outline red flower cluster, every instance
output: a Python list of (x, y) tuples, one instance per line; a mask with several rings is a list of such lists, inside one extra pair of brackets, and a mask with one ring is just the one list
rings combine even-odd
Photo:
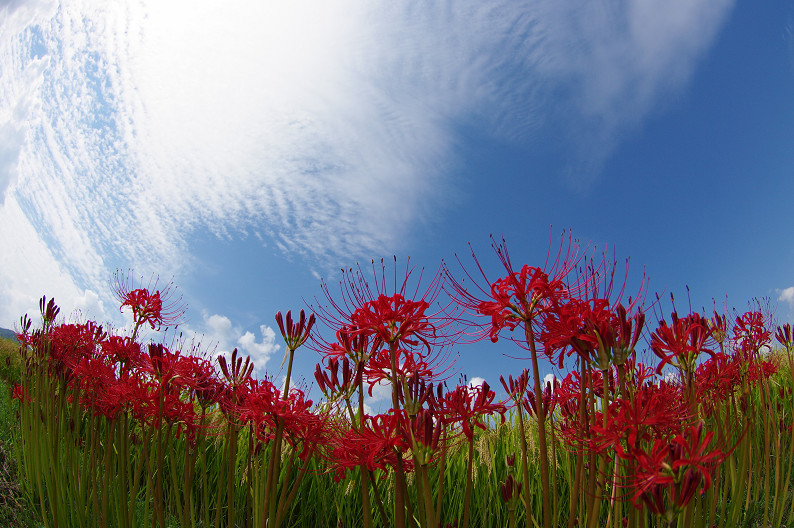
[(668, 516), (683, 510), (698, 490), (703, 493), (711, 486), (712, 476), (717, 466), (728, 456), (729, 452), (710, 446), (715, 433), (709, 432), (704, 434), (703, 425), (699, 423), (686, 429), (685, 433), (675, 436), (672, 440), (656, 439), (649, 452), (638, 450), (633, 453), (637, 464), (637, 472), (634, 478), (634, 494), (633, 499), (636, 506), (643, 504), (656, 514)]
[(121, 303), (122, 311), (125, 306), (131, 308), (135, 329), (132, 336), (137, 335), (137, 329), (144, 324), (148, 324), (152, 330), (158, 330), (163, 326), (174, 326), (180, 323), (187, 307), (182, 303), (182, 296), (177, 296), (176, 288), (172, 282), (158, 289), (158, 279), (150, 280), (148, 286), (135, 289), (131, 271), (126, 274), (117, 271), (112, 282), (112, 289), (116, 297)]

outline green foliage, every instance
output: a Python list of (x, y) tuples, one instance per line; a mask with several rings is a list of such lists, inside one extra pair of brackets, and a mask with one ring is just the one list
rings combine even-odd
[(0, 338), (0, 380), (12, 385), (20, 382), (20, 371), (22, 366), (22, 362), (19, 352), (19, 345), (15, 339)]
[[(0, 527), (19, 528), (32, 528), (40, 526), (34, 509), (23, 492), (17, 465), (13, 454), (14, 444), (14, 432), (18, 429), (17, 415), (17, 405), (10, 398), (10, 385), (0, 379)], [(0, 354), (4, 354), (8, 347), (5, 340), (0, 340)]]

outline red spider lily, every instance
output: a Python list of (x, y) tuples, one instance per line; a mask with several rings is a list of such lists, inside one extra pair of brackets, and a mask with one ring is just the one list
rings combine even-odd
[[(656, 513), (672, 511), (676, 513), (683, 510), (700, 487), (704, 493), (711, 485), (712, 472), (731, 452), (709, 447), (714, 436), (713, 432), (704, 433), (702, 422), (694, 426), (687, 427), (684, 433), (676, 436), (671, 440), (658, 439), (653, 443), (650, 454), (640, 448), (634, 452), (637, 471), (632, 483), (634, 490), (634, 505), (640, 508), (640, 500), (653, 509)], [(662, 494), (666, 489), (670, 503), (670, 508), (662, 508)]]
[(519, 404), (527, 390), (529, 382), (529, 369), (524, 369), (520, 375), (514, 379), (510, 374), (507, 383), (502, 375), (500, 376), (500, 380), (505, 390), (510, 398), (513, 399), (516, 404)]
[(710, 326), (712, 336), (714, 339), (720, 346), (722, 349), (727, 337), (727, 317), (724, 315), (718, 314), (715, 309), (713, 317), (707, 320), (707, 324)]
[(793, 334), (791, 324), (787, 323), (783, 326), (776, 329), (775, 337), (779, 344), (783, 346), (786, 350), (790, 352), (794, 349), (794, 332)]
[(178, 393), (184, 388), (191, 388), (190, 381), (194, 379), (194, 358), (187, 356), (182, 356), (181, 351), (172, 352), (162, 344), (153, 343), (148, 346), (149, 351), (139, 356), (136, 366), (140, 372), (151, 375), (158, 385), (168, 392), (172, 391)]
[(292, 321), (291, 311), (287, 311), (286, 322), (286, 327), (280, 310), (276, 315), (276, 320), (284, 340), (289, 350), (293, 351), (303, 345), (308, 338), (316, 319), (315, 314), (311, 314), (307, 321), (304, 310), (300, 310), (300, 318), (297, 324)]
[[(500, 375), (500, 380), (509, 397), (513, 402), (514, 406), (519, 405), (533, 417), (537, 416), (535, 395), (533, 390), (529, 388), (529, 373), (528, 369), (524, 369), (520, 375), (515, 379), (510, 374), (509, 381), (505, 381), (504, 377)], [(548, 416), (553, 411), (557, 404), (557, 400), (554, 396), (554, 390), (559, 387), (559, 383), (555, 377), (553, 389), (551, 382), (547, 382), (542, 394), (541, 403), (545, 411), (544, 416)]]
[(343, 273), (341, 284), (341, 298), (335, 301), (324, 284), (323, 289), (330, 304), (316, 308), (319, 318), (337, 332), (337, 344), (320, 343), (319, 351), (325, 355), (346, 353), (358, 361), (364, 361), (364, 373), (371, 393), (375, 384), (385, 380), (392, 382), (392, 405), (395, 409), (399, 406), (398, 392), (410, 378), (439, 378), (451, 368), (450, 352), (447, 346), (454, 341), (455, 331), (451, 329), (456, 317), (447, 311), (448, 305), (433, 314), (429, 311), (441, 291), (442, 277), (438, 272), (424, 291), (420, 293), (421, 273), (414, 289), (409, 289), (413, 268), (407, 267), (403, 278), (399, 280), (395, 264), (393, 286), (387, 283), (385, 267), (381, 261), (381, 273), (376, 272), (373, 261), (374, 283), (367, 280), (360, 268)]
[(741, 375), (738, 363), (733, 357), (718, 351), (705, 362), (698, 366), (695, 377), (698, 400), (704, 405), (706, 412), (710, 414), (716, 404), (726, 401), (728, 397), (735, 393), (741, 387)]
[(15, 383), (11, 390), (11, 399), (15, 399), (21, 402), (28, 402), (32, 401), (25, 391), (24, 387), (20, 385)]
[(661, 373), (666, 364), (670, 364), (684, 371), (694, 372), (696, 362), (701, 352), (714, 356), (714, 351), (709, 347), (712, 328), (707, 319), (696, 312), (680, 319), (675, 311), (671, 314), (672, 324), (668, 325), (665, 319), (661, 321), (658, 328), (651, 336), (651, 349), (661, 360), (657, 368), (657, 373)]
[(441, 420), (437, 420), (433, 413), (428, 409), (420, 409), (408, 422), (414, 460), (417, 465), (425, 465), (430, 464), (443, 449), (441, 440), (443, 431), (445, 426)]
[(96, 414), (112, 419), (122, 412), (130, 411), (135, 418), (145, 421), (145, 411), (151, 408), (147, 403), (158, 388), (154, 382), (146, 380), (136, 372), (125, 372), (115, 379), (102, 383), (100, 390), (96, 390), (96, 400), (83, 403), (85, 407), (92, 408)]
[(73, 370), (81, 360), (98, 357), (100, 350), (100, 344), (106, 338), (106, 334), (101, 327), (92, 322), (88, 322), (80, 324), (71, 324), (51, 325), (46, 332), (38, 331), (25, 340), (44, 363), (49, 372), (57, 376), (64, 381), (69, 381), (73, 376)]
[(753, 385), (764, 379), (768, 379), (779, 370), (778, 364), (773, 360), (765, 360), (757, 359), (749, 364), (747, 371), (747, 379), (750, 384)]
[(625, 460), (633, 460), (635, 451), (658, 439), (668, 439), (680, 431), (691, 418), (688, 406), (683, 400), (679, 390), (671, 390), (671, 386), (662, 388), (652, 384), (641, 384), (630, 401), (619, 397), (609, 405), (606, 427), (601, 426), (601, 416), (597, 416), (594, 424), (591, 428), (587, 444), (598, 454), (612, 449), (617, 456)]
[(608, 361), (600, 362), (600, 356), (611, 355), (611, 346), (616, 340), (616, 332), (617, 322), (606, 299), (594, 299), (590, 301), (575, 299), (571, 299), (551, 312), (545, 322), (544, 329), (539, 338), (544, 344), (545, 353), (551, 361), (555, 360), (555, 354), (559, 353), (557, 360), (558, 367), (562, 368), (565, 357), (575, 353), (583, 360), (595, 364), (602, 370), (608, 369)]
[(123, 368), (128, 365), (137, 361), (141, 353), (140, 345), (134, 341), (129, 337), (115, 336), (110, 336), (107, 340), (101, 343), (102, 353), (109, 360), (114, 363), (120, 364)]
[(229, 363), (224, 356), (218, 356), (217, 360), (221, 369), (222, 375), (226, 383), (221, 385), (218, 397), (218, 402), (221, 410), (227, 419), (231, 419), (235, 416), (240, 403), (251, 388), (254, 381), (251, 376), (254, 366), (249, 357), (243, 358), (238, 356), (238, 350), (235, 348), (232, 352)]
[(127, 305), (132, 310), (135, 327), (133, 338), (137, 335), (137, 328), (147, 322), (153, 330), (158, 330), (163, 326), (175, 326), (181, 322), (186, 309), (181, 296), (177, 296), (176, 287), (171, 281), (163, 287), (158, 289), (159, 278), (152, 278), (146, 287), (135, 288), (131, 271), (126, 274), (116, 270), (112, 283), (112, 289), (116, 297), (121, 303), (121, 310)]
[(266, 380), (254, 380), (249, 391), (245, 393), (237, 409), (240, 423), (251, 423), (259, 441), (268, 442), (273, 439), (280, 423), (284, 436), (294, 448), (301, 444), (302, 449), (299, 457), (304, 460), (313, 447), (325, 442), (326, 428), (325, 422), (309, 410), (313, 402), (305, 398), (305, 394), (298, 389), (292, 389), (283, 398), (281, 391), (277, 389), (273, 383)]
[(428, 379), (436, 376), (430, 366), (420, 357), (408, 350), (399, 348), (394, 351), (397, 379), (393, 379), (391, 367), (392, 352), (388, 349), (382, 349), (371, 356), (364, 368), (364, 375), (369, 386), (370, 397), (375, 385), (385, 381), (397, 384), (402, 381), (414, 377)]
[(333, 400), (342, 395), (346, 394), (360, 383), (363, 375), (363, 368), (360, 367), (356, 368), (352, 367), (350, 361), (347, 356), (342, 358), (342, 371), (341, 382), (339, 376), (339, 367), (340, 363), (339, 359), (335, 357), (330, 357), (327, 362), (327, 368), (323, 369), (320, 364), (316, 364), (315, 378), (321, 391), (329, 400)]
[(501, 496), (504, 502), (510, 504), (514, 503), (521, 495), (522, 487), (522, 483), (516, 481), (511, 473), (509, 474), (505, 482), (500, 485), (500, 490)]
[[(335, 482), (343, 479), (347, 470), (363, 466), (371, 471), (378, 469), (396, 468), (400, 462), (401, 452), (410, 447), (403, 433), (405, 429), (404, 423), (405, 415), (402, 411), (394, 411), (389, 414), (382, 414), (375, 417), (365, 416), (362, 426), (354, 429), (348, 429), (334, 440), (335, 446), (330, 453), (330, 462), (335, 471)], [(408, 471), (412, 465), (407, 461), (402, 461), (403, 468)]]
[(54, 299), (52, 298), (47, 302), (45, 297), (40, 298), (40, 311), (42, 315), (43, 323), (43, 329), (46, 330), (50, 325), (54, 323), (56, 318), (60, 311), (60, 308), (54, 303)]
[(400, 293), (391, 296), (381, 295), (376, 299), (366, 303), (354, 312), (351, 316), (351, 321), (356, 329), (354, 334), (376, 337), (385, 343), (400, 346), (416, 346), (421, 342), (428, 351), (432, 348), (430, 343), (436, 339), (436, 328), (426, 314), (430, 304), (423, 300), (415, 301), (405, 299)]
[(473, 428), (478, 427), (486, 431), (487, 427), (484, 418), (498, 412), (504, 421), (505, 406), (499, 403), (494, 403), (495, 394), (486, 382), (481, 385), (475, 386), (458, 386), (452, 391), (445, 394), (438, 402), (439, 407), (438, 411), (443, 422), (448, 425), (461, 424), (463, 434), (470, 443), (473, 439), (474, 432)]
[(745, 357), (754, 357), (758, 355), (761, 349), (768, 346), (771, 340), (771, 331), (766, 329), (766, 325), (763, 314), (758, 311), (749, 311), (737, 318), (733, 330), (734, 337), (733, 339), (738, 351), (742, 353)]
[(640, 309), (629, 318), (629, 311), (622, 304), (618, 303), (616, 310), (618, 329), (615, 341), (611, 343), (612, 347), (612, 360), (619, 365), (628, 361), (634, 350), (641, 336), (644, 327), (645, 319), (645, 313)]
[(404, 378), (404, 383), (396, 385), (398, 400), (402, 407), (410, 417), (414, 416), (422, 409), (425, 404), (434, 412), (437, 412), (440, 400), (443, 396), (443, 383), (439, 383), (434, 391), (434, 383), (428, 383), (424, 378), (416, 376)]
[(498, 341), (498, 334), (504, 327), (512, 331), (518, 324), (530, 322), (537, 313), (557, 302), (557, 297), (564, 292), (564, 283), (560, 280), (550, 280), (548, 275), (539, 268), (524, 265), (520, 272), (511, 272), (505, 277), (494, 282), (491, 286), (491, 297), (495, 300), (480, 302), (477, 308), (477, 313), (491, 317), (490, 339), (494, 342)]
[(335, 358), (348, 357), (355, 362), (365, 362), (373, 351), (381, 347), (382, 343), (379, 339), (371, 339), (371, 336), (365, 334), (357, 331), (356, 327), (348, 327), (346, 326), (339, 329), (336, 333), (337, 342), (333, 343), (325, 343), (314, 348), (327, 358)]
[[(109, 386), (115, 383), (117, 379), (115, 366), (102, 358), (87, 358), (80, 361), (74, 370), (74, 384), (79, 388), (81, 405), (85, 408), (93, 409), (96, 415), (102, 414), (109, 420), (114, 419), (122, 407), (118, 405), (106, 405), (105, 397)], [(96, 407), (95, 403), (99, 403), (99, 407)]]
[[(561, 382), (556, 391), (556, 399), (563, 418), (571, 418), (573, 423), (576, 423), (579, 412), (581, 392), (581, 376), (579, 372), (574, 372), (568, 374)], [(588, 384), (587, 378), (584, 383)]]
[(557, 406), (556, 389), (560, 386), (555, 377), (554, 384), (547, 382), (541, 395), (540, 402), (535, 396), (534, 391), (528, 390), (526, 394), (526, 398), (523, 402), (524, 409), (533, 417), (537, 418), (538, 409), (536, 405), (540, 404), (543, 408), (544, 416), (551, 416)]
[[(431, 314), (428, 310), (437, 300), (443, 285), (443, 276), (439, 270), (421, 290), (424, 271), (422, 267), (416, 282), (411, 278), (416, 269), (408, 260), (404, 273), (398, 274), (395, 257), (393, 280), (386, 277), (386, 266), (381, 259), (379, 272), (372, 261), (372, 275), (364, 273), (360, 267), (343, 270), (340, 282), (340, 295), (335, 296), (331, 294), (326, 283), (321, 284), (328, 304), (319, 303), (315, 311), (323, 322), (335, 331), (343, 329), (355, 336), (364, 335), (374, 338), (382, 336), (387, 343), (396, 340), (405, 345), (414, 346), (420, 342), (431, 347), (443, 347), (453, 342), (456, 334), (451, 327), (457, 318), (450, 308), (451, 302)], [(357, 320), (366, 324), (360, 326), (353, 321), (354, 313)], [(379, 343), (373, 343), (373, 347), (379, 347)], [(416, 286), (409, 286), (414, 281)]]
[(507, 274), (493, 282), (488, 279), (476, 256), (471, 253), (481, 276), (489, 286), (487, 290), (463, 268), (465, 275), (480, 292), (481, 297), (474, 293), (464, 283), (453, 278), (448, 269), (446, 273), (450, 279), (451, 288), (450, 295), (464, 310), (473, 315), (484, 315), (490, 318), (490, 325), (484, 327), (480, 337), (488, 335), (493, 342), (498, 341), (500, 332), (506, 328), (511, 331), (521, 324), (531, 323), (533, 319), (558, 304), (559, 300), (570, 295), (569, 285), (565, 282), (571, 272), (579, 262), (578, 246), (569, 239), (567, 248), (561, 243), (557, 257), (551, 266), (543, 268), (524, 265), (518, 272), (512, 265), (504, 238), (499, 245), (492, 237), (492, 246)]
[(183, 400), (178, 393), (164, 390), (164, 387), (152, 383), (144, 386), (148, 389), (146, 396), (134, 404), (135, 418), (155, 429), (160, 429), (165, 425), (176, 426), (177, 438), (184, 432), (187, 433), (187, 438), (189, 442), (193, 443), (199, 420), (194, 404)]

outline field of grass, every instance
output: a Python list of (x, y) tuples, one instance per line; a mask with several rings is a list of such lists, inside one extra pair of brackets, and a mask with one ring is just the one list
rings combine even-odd
[[(29, 489), (26, 496), (13, 453), (14, 441), (19, 438), (18, 402), (10, 400), (10, 387), (20, 380), (21, 364), (14, 341), (0, 340), (0, 510), (0, 527), (38, 528), (43, 525), (36, 501)], [(500, 494), (500, 488), (508, 474), (507, 457), (521, 452), (517, 414), (512, 411), (504, 425), (493, 419), (485, 430), (475, 429), (474, 442), (473, 493), (469, 508), (471, 526), (500, 528), (510, 525), (510, 513)], [(313, 459), (310, 463), (307, 477), (297, 489), (297, 499), (287, 514), (285, 526), (349, 527), (360, 526), (360, 483), (355, 469), (346, 480), (335, 482), (333, 476), (323, 470), (323, 464)], [(784, 527), (794, 520), (791, 514), (792, 487), (779, 481), (783, 478), (791, 478), (791, 432), (781, 429), (771, 465), (762, 466), (774, 470), (771, 485), (758, 474), (760, 468), (746, 468), (748, 485), (742, 499), (737, 525), (746, 528), (762, 527), (763, 513), (772, 501), (782, 502), (786, 511), (781, 520)], [(235, 519), (246, 526), (250, 526), (251, 471), (257, 469), (251, 465), (249, 435), (250, 427), (240, 429), (233, 480), (236, 484), (228, 496), (222, 484), (223, 468), (210, 464), (210, 502), (225, 505), (229, 497), (236, 508)], [(453, 518), (463, 509), (467, 462), (465, 442), (459, 442), (448, 451), (442, 475), (437, 467), (430, 470), (430, 482), (444, 482), (444, 504), (438, 509)], [(575, 455), (563, 449), (559, 439), (552, 439), (556, 449), (551, 474), (556, 526), (566, 526), (571, 494), (568, 484), (576, 464)], [(170, 446), (161, 469), (166, 478), (163, 495), (172, 504), (185, 468), (180, 461), (186, 457), (186, 442), (175, 439)], [(530, 510), (538, 520), (540, 508), (538, 438), (534, 422), (525, 426), (530, 450), (529, 482), (534, 484)], [(736, 500), (726, 502), (728, 481), (724, 473), (716, 477), (712, 493), (704, 497), (713, 503), (716, 513), (716, 526), (727, 527), (726, 517)], [(763, 430), (770, 426), (757, 419), (747, 435), (753, 445), (747, 448), (753, 452), (769, 452), (770, 435)], [(780, 355), (778, 372), (769, 379), (769, 385), (777, 392), (791, 389), (792, 377), (787, 365)], [(201, 444), (208, 459), (224, 460), (227, 438), (220, 435)], [(387, 504), (394, 499), (393, 481), (380, 471), (376, 471), (377, 490)], [(409, 477), (409, 504), (421, 503), (413, 485), (414, 474)], [(726, 472), (743, 472), (737, 465), (741, 459), (738, 453), (726, 465)], [(143, 499), (138, 500), (139, 518), (153, 518)], [(216, 518), (209, 526), (227, 526), (225, 506), (211, 510), (224, 513), (224, 519)], [(778, 410), (780, 416), (792, 416), (790, 396)], [(173, 512), (166, 512), (164, 526), (178, 528)], [(756, 389), (752, 398), (758, 408), (762, 408), (763, 393)], [(642, 526), (659, 526), (647, 514)], [(774, 487), (785, 490), (785, 496), (771, 497)], [(93, 425), (103, 434), (114, 435), (98, 422)], [(522, 505), (518, 510), (518, 520), (523, 524), (524, 510)], [(207, 526), (198, 519), (189, 526)], [(141, 428), (134, 434), (145, 435)], [(374, 525), (383, 526), (376, 518)], [(619, 522), (612, 518), (610, 526)], [(132, 458), (144, 455), (139, 451)]]
[(16, 462), (13, 451), (14, 447), (14, 434), (18, 427), (18, 418), (16, 414), (16, 405), (12, 405), (11, 394), (11, 388), (15, 382), (19, 382), (20, 368), (20, 360), (16, 341), (0, 338), (0, 527), (9, 528), (36, 528), (41, 526), (38, 516), (28, 498), (24, 496)]

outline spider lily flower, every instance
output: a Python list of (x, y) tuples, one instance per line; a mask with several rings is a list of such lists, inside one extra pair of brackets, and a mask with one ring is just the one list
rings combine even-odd
[(721, 348), (723, 347), (727, 337), (727, 317), (724, 315), (718, 314), (715, 309), (713, 317), (707, 320), (707, 324), (710, 326), (712, 336), (717, 343)]
[(783, 346), (788, 352), (794, 350), (794, 334), (792, 330), (791, 324), (787, 323), (781, 327), (778, 327), (775, 334), (775, 337), (779, 344)]
[(537, 418), (537, 408), (538, 402), (542, 407), (545, 416), (551, 416), (558, 404), (556, 394), (559, 387), (559, 383), (555, 378), (553, 386), (551, 382), (547, 382), (544, 388), (539, 402), (537, 400), (534, 391), (528, 390), (526, 394), (526, 398), (523, 402), (524, 408), (530, 416)]
[[(391, 350), (384, 348), (373, 354), (365, 365), (363, 373), (369, 386), (370, 397), (375, 386), (384, 381), (392, 383), (394, 387), (399, 387), (402, 381), (414, 377), (429, 379), (435, 376), (431, 366), (420, 356), (400, 347), (394, 351), (394, 359)], [(395, 362), (396, 368), (394, 374), (392, 370), (392, 358)]]
[(417, 465), (427, 465), (431, 463), (439, 452), (441, 445), (441, 435), (445, 425), (442, 421), (437, 419), (431, 411), (427, 409), (421, 409), (412, 417), (408, 421), (410, 437), (412, 442), (412, 452), (414, 456), (414, 460)]
[[(46, 332), (54, 323), (56, 318), (60, 311), (60, 307), (54, 304), (54, 300), (52, 297), (47, 303), (46, 297), (42, 297), (39, 304), (43, 322), (42, 326), (42, 330)], [(29, 322), (27, 326), (29, 329)], [(23, 323), (23, 329), (25, 326)]]
[(739, 351), (747, 358), (755, 357), (760, 353), (761, 349), (768, 346), (771, 340), (771, 331), (767, 329), (762, 312), (757, 311), (749, 311), (737, 318), (733, 328), (734, 340)]
[(709, 345), (712, 333), (712, 329), (707, 320), (698, 313), (693, 313), (681, 319), (675, 311), (671, 315), (672, 322), (669, 326), (665, 320), (661, 321), (658, 328), (651, 336), (651, 350), (661, 359), (656, 372), (660, 374), (667, 363), (687, 372), (694, 372), (696, 362), (701, 352), (714, 356), (714, 352)]
[(307, 319), (304, 310), (300, 310), (300, 320), (296, 323), (292, 320), (291, 310), (286, 313), (286, 326), (281, 311), (276, 313), (276, 320), (283, 338), (289, 351), (294, 351), (305, 343), (309, 336), (311, 329), (315, 323), (316, 318), (314, 313)]
[(132, 339), (136, 337), (138, 328), (144, 324), (148, 324), (152, 330), (158, 330), (164, 326), (174, 326), (181, 323), (187, 306), (182, 302), (182, 295), (177, 295), (176, 288), (173, 282), (168, 282), (163, 288), (158, 287), (159, 278), (153, 278), (146, 287), (135, 288), (131, 273), (125, 274), (118, 270), (114, 275), (111, 287), (116, 297), (121, 303), (120, 308), (122, 312), (125, 306), (131, 309), (135, 328)]
[(323, 369), (319, 363), (316, 365), (315, 378), (322, 393), (330, 400), (335, 399), (341, 395), (347, 394), (357, 386), (363, 374), (363, 369), (359, 367), (355, 368), (351, 367), (351, 362), (346, 356), (341, 359), (342, 368), (341, 382), (339, 376), (339, 370), (340, 362), (339, 358), (332, 357), (328, 359), (327, 369)]
[[(634, 457), (638, 468), (632, 484), (634, 491), (633, 499), (635, 506), (647, 505), (654, 513), (673, 518), (684, 509), (698, 490), (703, 493), (711, 486), (713, 473), (717, 466), (731, 454), (732, 450), (723, 451), (719, 448), (710, 447), (714, 432), (704, 432), (702, 421), (696, 425), (687, 427), (683, 434), (679, 434), (670, 440), (658, 437), (654, 442), (649, 453), (641, 449), (634, 450)], [(668, 502), (665, 506), (664, 495), (666, 490)]]
[(515, 504), (521, 495), (522, 487), (522, 483), (516, 481), (511, 473), (509, 474), (504, 482), (500, 486), (501, 497), (505, 503), (515, 508)]
[(529, 381), (529, 370), (525, 368), (518, 377), (514, 379), (512, 375), (508, 375), (508, 381), (505, 380), (503, 376), (500, 376), (500, 380), (505, 390), (510, 398), (513, 399), (516, 404), (519, 404), (524, 397), (528, 387)]
[(678, 390), (662, 389), (652, 384), (643, 383), (639, 385), (632, 399), (618, 398), (610, 404), (608, 411), (607, 426), (603, 427), (597, 418), (591, 428), (587, 442), (591, 450), (600, 454), (608, 450), (614, 449), (615, 455), (624, 460), (633, 460), (635, 450), (659, 437), (668, 438), (672, 436), (691, 420), (689, 409)]
[(347, 429), (333, 441), (334, 446), (330, 453), (330, 461), (335, 471), (335, 482), (345, 478), (347, 470), (363, 466), (372, 471), (379, 469), (395, 468), (401, 463), (406, 471), (411, 469), (411, 461), (398, 459), (399, 454), (410, 447), (403, 432), (407, 429), (404, 424), (405, 414), (400, 411), (394, 411), (390, 413), (373, 416), (366, 416), (361, 427)]
[[(430, 365), (435, 374), (448, 370), (449, 353), (444, 350), (455, 341), (458, 331), (452, 327), (458, 321), (451, 301), (437, 310), (431, 308), (436, 302), (443, 287), (443, 275), (440, 270), (422, 287), (423, 269), (419, 273), (415, 286), (411, 286), (415, 269), (408, 260), (404, 274), (398, 272), (395, 258), (394, 280), (387, 279), (385, 266), (381, 260), (381, 269), (377, 270), (373, 261), (372, 279), (359, 268), (343, 271), (340, 287), (341, 295), (333, 296), (325, 283), (323, 288), (328, 304), (319, 304), (316, 310), (322, 322), (336, 332), (339, 348), (353, 352), (358, 357), (366, 360), (385, 344), (389, 348), (401, 349), (417, 357), (416, 361)], [(327, 354), (330, 347), (334, 353), (341, 353), (340, 349), (329, 344), (318, 347), (320, 353)]]
[(445, 394), (439, 402), (439, 412), (444, 422), (449, 425), (460, 423), (462, 427), (461, 431), (469, 442), (473, 441), (474, 433), (473, 428), (478, 427), (486, 431), (487, 427), (484, 418), (498, 412), (504, 420), (505, 407), (499, 403), (493, 403), (495, 395), (486, 381), (481, 385), (472, 387), (466, 386), (459, 386), (454, 390)]
[[(471, 286), (463, 283), (468, 281), (455, 279), (447, 267), (445, 272), (449, 280), (449, 294), (464, 311), (474, 316), (485, 316), (491, 319), (489, 324), (474, 324), (480, 328), (476, 335), (478, 340), (487, 336), (496, 343), (503, 329), (512, 330), (519, 326), (530, 326), (547, 312), (557, 307), (562, 299), (568, 298), (579, 291), (579, 282), (569, 283), (570, 275), (581, 260), (578, 245), (569, 238), (567, 246), (562, 238), (558, 253), (553, 262), (549, 262), (550, 252), (544, 267), (524, 265), (519, 270), (512, 264), (505, 240), (498, 243), (492, 238), (492, 246), (506, 274), (495, 281), (489, 280), (475, 254), (471, 253), (480, 277), (474, 278), (457, 259)], [(522, 339), (514, 339), (520, 346), (527, 347)]]
[(229, 363), (223, 355), (217, 357), (224, 383), (220, 384), (218, 396), (218, 402), (221, 410), (226, 417), (230, 419), (236, 417), (236, 412), (241, 401), (250, 390), (254, 381), (251, 376), (254, 368), (253, 362), (250, 361), (250, 357), (246, 356), (244, 362), (242, 357), (238, 357), (238, 351), (236, 347), (232, 352)]
[(354, 312), (351, 317), (351, 321), (356, 328), (355, 334), (375, 337), (388, 344), (416, 346), (421, 342), (429, 352), (431, 348), (431, 343), (436, 337), (436, 329), (434, 325), (425, 313), (430, 304), (424, 300), (416, 301), (404, 298), (401, 294), (395, 294), (391, 296), (381, 295), (376, 299), (366, 303)]

